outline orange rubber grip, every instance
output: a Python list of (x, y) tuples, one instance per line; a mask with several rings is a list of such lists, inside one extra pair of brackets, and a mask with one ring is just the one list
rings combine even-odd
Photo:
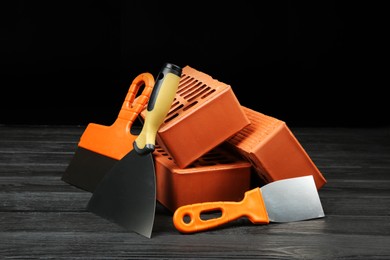
[[(146, 72), (138, 75), (133, 81), (131, 85), (123, 103), (120, 111), (118, 117), (119, 118), (123, 119), (132, 123), (136, 120), (141, 111), (143, 110), (147, 103), (152, 92), (155, 83), (154, 78), (152, 74)], [(139, 90), (142, 85), (146, 85), (145, 86), (141, 94), (137, 98), (134, 103), (134, 100)]]
[[(119, 160), (125, 155), (133, 149), (133, 143), (137, 136), (131, 134), (131, 127), (138, 116), (145, 107), (149, 100), (155, 83), (155, 79), (151, 73), (146, 72), (138, 75), (132, 82), (117, 118), (112, 125), (108, 126), (93, 123), (89, 123), (86, 129), (80, 139), (78, 146), (114, 159)], [(138, 92), (143, 84), (144, 88), (141, 94), (136, 98)]]
[[(207, 202), (181, 206), (174, 212), (173, 219), (174, 224), (177, 230), (183, 233), (192, 233), (206, 230), (221, 226), (227, 223), (238, 219), (242, 217), (247, 217), (253, 224), (267, 224), (270, 222), (262, 196), (260, 188), (256, 188), (246, 192), (243, 200), (239, 202)], [(203, 220), (200, 214), (210, 212), (212, 211), (219, 211), (222, 213), (220, 217)]]

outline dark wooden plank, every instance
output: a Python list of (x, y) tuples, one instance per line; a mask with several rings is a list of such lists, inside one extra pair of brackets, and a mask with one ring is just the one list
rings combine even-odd
[(81, 136), (85, 130), (85, 126), (62, 126), (40, 125), (35, 126), (33, 125), (22, 126), (18, 125), (15, 126), (11, 125), (0, 125), (0, 141), (13, 141), (11, 142), (23, 141), (21, 142), (27, 141), (42, 142), (47, 141), (54, 142), (58, 141), (65, 142), (67, 141), (72, 142), (77, 141)]
[(390, 180), (390, 167), (386, 165), (380, 166), (376, 166), (374, 165), (366, 167), (362, 167), (361, 165), (351, 165), (348, 167), (331, 167), (323, 166), (321, 170), (323, 175), (327, 178), (328, 182), (331, 182), (339, 180), (350, 181), (375, 181)]
[[(87, 192), (70, 192), (66, 191), (62, 192), (47, 192), (5, 192), (0, 193), (0, 201), (3, 201), (0, 205), (0, 211), (54, 211), (59, 212), (80, 211), (84, 211), (91, 194)], [(384, 205), (390, 205), (390, 196), (371, 196), (363, 194), (341, 196), (324, 193), (320, 193), (320, 197), (325, 214), (336, 215), (383, 216), (389, 215), (389, 207)]]
[[(0, 177), (0, 198), (3, 203), (0, 206), (0, 210), (27, 210), (48, 211), (47, 206), (50, 205), (52, 211), (69, 210), (73, 211), (80, 210), (80, 207), (67, 209), (67, 204), (75, 206), (81, 203), (82, 207), (86, 204), (91, 194), (62, 181), (61, 176), (38, 176), (40, 175), (27, 178), (23, 176), (16, 176)], [(381, 205), (390, 205), (390, 180), (368, 180), (328, 179), (328, 183), (319, 191), (323, 206), (327, 213), (336, 214), (351, 214), (376, 215), (381, 216), (389, 214), (389, 209)], [(378, 203), (370, 203), (373, 199)]]
[[(76, 211), (3, 211), (0, 217), (1, 222), (0, 227), (0, 231), (19, 231), (34, 232), (38, 230), (42, 232), (44, 231), (49, 232), (115, 232), (130, 233), (126, 230), (114, 223), (85, 210), (85, 208), (81, 208)], [(172, 217), (173, 214), (166, 209), (160, 204), (156, 204), (156, 211), (155, 222), (153, 230), (154, 233), (177, 232), (173, 226)]]
[(0, 240), (8, 242), (0, 244), (0, 252), (3, 257), (28, 258), (47, 258), (60, 259), (64, 258), (79, 259), (219, 259), (390, 259), (390, 248), (383, 245), (388, 245), (390, 241), (389, 236), (368, 235), (320, 234), (302, 233), (288, 234), (290, 233), (272, 234), (267, 233), (259, 234), (244, 233), (245, 235), (239, 233), (228, 235), (202, 233), (193, 235), (181, 235), (173, 232), (168, 238), (165, 234), (153, 236), (151, 240), (132, 233), (80, 232), (37, 232), (6, 232), (0, 233)]
[[(0, 211), (54, 211), (58, 212), (63, 211), (84, 211), (91, 194), (63, 182), (58, 178), (49, 178), (45, 177), (35, 178), (26, 179), (22, 178), (1, 178), (1, 184), (0, 201), (3, 201), (0, 205)], [(370, 187), (368, 182), (362, 187), (354, 187), (351, 183), (345, 182), (349, 185), (332, 186), (324, 187), (319, 193), (324, 210), (326, 214), (335, 215), (383, 216), (389, 215), (390, 211), (389, 207), (384, 207), (384, 205), (390, 205), (390, 189), (388, 188), (389, 182), (378, 182)]]
[(56, 165), (60, 167), (67, 166), (75, 153), (73, 152), (54, 153), (49, 151), (36, 151), (38, 152), (8, 153), (2, 153), (1, 156), (2, 158), (0, 162), (0, 166), (6, 165), (9, 166), (15, 166), (22, 165), (31, 167), (35, 167), (39, 165)]
[(1, 167), (0, 168), (0, 176), (16, 176), (29, 178), (33, 176), (47, 176), (51, 177), (58, 176), (62, 176), (65, 171), (68, 164), (68, 160), (71, 160), (72, 154), (69, 159), (64, 159), (64, 162), (60, 162), (49, 164), (51, 163), (39, 164), (35, 163), (25, 164), (20, 163), (14, 164), (4, 163), (0, 163)]
[(22, 193), (41, 192), (78, 192), (76, 191), (85, 192), (61, 180), (62, 175), (60, 176), (45, 176), (38, 175), (29, 177), (21, 176), (10, 176), (4, 177), (0, 176), (0, 193), (17, 193), (24, 194)]
[(70, 191), (56, 192), (39, 191), (35, 192), (0, 192), (0, 201), (2, 202), (0, 205), (0, 211), (47, 211), (65, 212), (72, 211), (85, 211), (85, 208), (90, 198), (91, 193), (85, 192), (68, 192)]
[[(365, 193), (363, 194), (370, 196), (390, 196), (390, 180), (386, 180), (382, 179), (378, 180), (368, 179), (363, 180), (361, 179), (351, 179), (329, 178), (326, 183), (319, 192), (330, 194), (334, 194), (338, 196), (344, 196), (348, 194), (354, 196)], [(52, 192), (59, 191), (59, 189), (63, 189), (63, 186), (69, 186), (69, 184), (62, 181), (61, 176), (63, 175), (57, 174), (57, 176), (37, 175), (29, 177), (16, 175), (4, 176), (0, 176), (0, 192), (22, 192), (43, 191)], [(67, 189), (68, 192), (73, 190)]]
[[(246, 233), (253, 235), (257, 234), (260, 236), (271, 234), (281, 234), (285, 233), (294, 234), (340, 234), (363, 235), (372, 235), (385, 236), (390, 235), (390, 216), (341, 215), (327, 215), (323, 218), (304, 221), (285, 223), (254, 224), (245, 218), (240, 219), (215, 229), (204, 232), (203, 233), (211, 236), (216, 235), (242, 235)], [(13, 212), (3, 212), (0, 217), (0, 230), (3, 232), (34, 232), (38, 230), (41, 232), (105, 232), (132, 233), (115, 224), (87, 211), (51, 212), (11, 211)], [(165, 209), (161, 205), (157, 205), (156, 211), (155, 222), (153, 228), (153, 236), (157, 236), (172, 233), (180, 233), (174, 228), (172, 217), (172, 213)]]
[(66, 141), (51, 141), (53, 140), (39, 141), (32, 140), (26, 141), (2, 140), (0, 142), (0, 153), (4, 154), (8, 153), (12, 154), (16, 156), (20, 154), (23, 155), (24, 153), (41, 152), (39, 151), (45, 152), (58, 153), (71, 152), (76, 150), (78, 142), (69, 141), (65, 142)]

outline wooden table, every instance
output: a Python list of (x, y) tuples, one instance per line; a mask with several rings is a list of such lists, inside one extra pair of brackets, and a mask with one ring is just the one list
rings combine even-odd
[(328, 182), (319, 192), (325, 214), (325, 218), (283, 224), (253, 225), (246, 219), (240, 219), (226, 226), (205, 232), (188, 235), (179, 233), (173, 226), (171, 213), (158, 203), (151, 239), (132, 232), (126, 232), (120, 227), (87, 211), (86, 205), (92, 195), (62, 181), (61, 177), (74, 153), (79, 138), (86, 127), (79, 126), (0, 125), (0, 259), (37, 259), (200, 259), (366, 259), (390, 259), (390, 127), (364, 128), (290, 128), (325, 177)]

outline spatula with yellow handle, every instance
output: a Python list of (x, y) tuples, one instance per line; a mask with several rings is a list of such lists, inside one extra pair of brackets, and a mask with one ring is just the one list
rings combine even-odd
[(155, 148), (155, 141), (157, 132), (160, 126), (163, 122), (173, 102), (179, 83), (182, 71), (180, 67), (170, 63), (166, 63), (161, 70), (158, 76), (148, 103), (146, 115), (142, 130), (133, 143), (134, 149), (117, 162), (104, 177), (95, 190), (86, 208), (97, 215), (115, 223), (130, 231), (136, 232), (146, 237), (151, 237), (155, 214), (156, 198), (156, 181), (154, 164), (152, 153)]

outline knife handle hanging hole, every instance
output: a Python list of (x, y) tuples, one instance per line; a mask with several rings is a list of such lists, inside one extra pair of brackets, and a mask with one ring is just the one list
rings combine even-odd
[(189, 224), (191, 221), (191, 216), (189, 214), (185, 214), (183, 217), (183, 221), (185, 224)]
[(210, 210), (202, 211), (200, 215), (200, 219), (204, 221), (212, 219), (216, 219), (222, 217), (222, 211), (219, 209), (213, 209), (215, 210)]

